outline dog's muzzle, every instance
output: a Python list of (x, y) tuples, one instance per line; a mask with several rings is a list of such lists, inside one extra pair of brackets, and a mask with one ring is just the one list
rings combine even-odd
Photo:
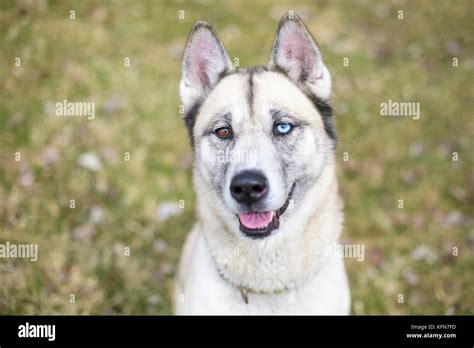
[(288, 207), (296, 184), (293, 184), (285, 202), (282, 207), (281, 207), (275, 211), (255, 212), (250, 212), (238, 214), (239, 226), (240, 230), (244, 235), (253, 239), (260, 239), (271, 235), (273, 231), (279, 228), (280, 222), (280, 217), (284, 214)]
[(249, 206), (263, 200), (267, 196), (268, 190), (268, 181), (266, 177), (261, 173), (257, 171), (251, 171), (247, 170), (239, 173), (240, 174), (235, 175), (231, 182), (230, 189), (232, 197), (239, 203)]

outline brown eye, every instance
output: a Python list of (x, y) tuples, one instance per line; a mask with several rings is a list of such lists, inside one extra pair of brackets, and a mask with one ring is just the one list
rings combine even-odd
[(213, 132), (217, 135), (216, 136), (222, 139), (227, 139), (231, 137), (232, 137), (232, 132), (230, 127), (222, 127), (217, 129)]

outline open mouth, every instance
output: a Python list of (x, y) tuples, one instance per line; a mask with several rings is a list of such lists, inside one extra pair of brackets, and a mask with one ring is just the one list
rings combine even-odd
[(274, 211), (260, 212), (251, 212), (239, 214), (237, 215), (239, 220), (240, 229), (243, 234), (254, 239), (260, 239), (269, 236), (272, 232), (274, 230), (278, 228), (280, 223), (279, 220), (287, 209), (294, 190), (295, 185), (294, 183), (283, 206)]

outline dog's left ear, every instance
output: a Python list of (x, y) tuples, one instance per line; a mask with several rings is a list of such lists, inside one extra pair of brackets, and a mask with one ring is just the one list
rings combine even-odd
[(295, 83), (305, 85), (310, 88), (311, 92), (323, 100), (329, 100), (331, 93), (331, 79), (330, 74), (323, 61), (321, 53), (314, 40), (301, 19), (295, 14), (290, 12), (281, 19), (273, 45), (269, 65), (270, 68), (281, 68)]
[(217, 83), (222, 73), (229, 70), (233, 69), (232, 63), (221, 41), (211, 26), (207, 22), (199, 21), (194, 24), (188, 37), (182, 61), (182, 76), (180, 84), (180, 94), (185, 110), (190, 110), (196, 102), (203, 99)]

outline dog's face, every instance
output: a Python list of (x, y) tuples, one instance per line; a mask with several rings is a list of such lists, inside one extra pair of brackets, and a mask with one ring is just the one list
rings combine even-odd
[(331, 109), (328, 103), (331, 86), (330, 75), (322, 60), (321, 53), (304, 25), (298, 17), (288, 15), (281, 20), (273, 46), (270, 61), (267, 67), (244, 69), (234, 68), (222, 44), (213, 30), (207, 23), (199, 22), (195, 24), (189, 36), (183, 59), (180, 92), (185, 111), (185, 118), (195, 155), (196, 169), (206, 186), (205, 190), (236, 218), (225, 220), (231, 229), (251, 238), (263, 238), (279, 230), (280, 220), (291, 214), (290, 205), (296, 205), (309, 187), (315, 184), (335, 143), (335, 137), (332, 125)]

